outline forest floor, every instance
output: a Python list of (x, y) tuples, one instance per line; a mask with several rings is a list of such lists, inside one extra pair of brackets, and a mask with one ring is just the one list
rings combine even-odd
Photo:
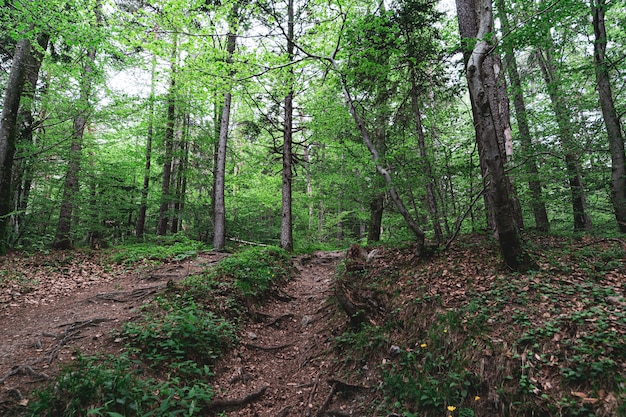
[[(237, 328), (237, 341), (213, 366), (211, 410), (192, 415), (227, 415), (232, 417), (413, 416), (474, 416), (529, 415), (626, 416), (626, 244), (622, 239), (579, 237), (533, 237), (525, 242), (538, 267), (524, 274), (510, 272), (501, 263), (495, 240), (476, 235), (462, 237), (447, 251), (418, 257), (413, 247), (364, 249), (354, 246), (347, 251), (317, 252), (292, 258), (295, 275), (262, 298), (237, 305), (244, 312)], [(126, 323), (141, 323), (142, 308), (164, 290), (175, 297), (185, 286), (177, 284), (216, 265), (228, 255), (206, 252), (164, 263), (136, 262), (128, 266), (111, 262), (103, 250), (9, 255), (0, 260), (0, 416), (16, 414), (34, 400), (33, 391), (50, 383), (65, 365), (75, 363), (81, 355), (121, 354), (127, 347), (118, 330)], [(170, 380), (167, 368), (160, 380)]]
[[(123, 323), (136, 319), (141, 313), (140, 308), (171, 282), (177, 282), (216, 263), (227, 255), (211, 252), (202, 253), (194, 259), (168, 263), (155, 267), (148, 265), (134, 265), (131, 271), (120, 265), (105, 265), (97, 252), (53, 252), (31, 255), (11, 254), (1, 261), (0, 270), (4, 275), (4, 284), (0, 289), (0, 415), (16, 407), (26, 406), (31, 399), (31, 392), (56, 376), (63, 367), (75, 361), (78, 355), (114, 354), (124, 349), (116, 333)], [(327, 302), (336, 266), (344, 256), (344, 252), (319, 252), (294, 259), (299, 274), (282, 289), (283, 297), (269, 299), (254, 315), (269, 320), (252, 322), (240, 329), (242, 344), (230, 352), (219, 362), (213, 385), (217, 395), (239, 398), (263, 389), (263, 397), (231, 415), (246, 416), (275, 416), (280, 414), (310, 415), (314, 401), (321, 404), (331, 388), (325, 378), (334, 364), (328, 357), (329, 322), (324, 318), (332, 313)]]

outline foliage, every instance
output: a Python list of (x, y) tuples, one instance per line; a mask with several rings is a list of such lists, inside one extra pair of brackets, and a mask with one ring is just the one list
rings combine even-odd
[(224, 319), (217, 317), (211, 312), (204, 311), (193, 303), (182, 306), (174, 306), (162, 316), (157, 314), (145, 313), (142, 321), (128, 323), (124, 326), (123, 333), (137, 353), (149, 363), (174, 370), (179, 367), (181, 371), (189, 371), (189, 363), (194, 373), (209, 374), (208, 369), (203, 366), (213, 363), (224, 349), (229, 347), (235, 341), (235, 330), (233, 325)]
[(293, 271), (290, 257), (288, 256), (287, 252), (277, 247), (267, 246), (269, 247), (258, 247), (248, 248), (236, 253), (221, 261), (214, 272), (215, 275), (228, 281), (232, 282), (233, 286), (239, 290), (244, 297), (260, 297), (270, 289), (273, 284), (282, 282), (291, 277)]
[[(126, 347), (120, 356), (97, 358), (79, 358), (44, 389), (37, 394), (37, 400), (28, 405), (30, 415), (53, 416), (154, 416), (195, 415), (212, 399), (213, 391), (209, 383), (213, 375), (211, 367), (223, 352), (236, 343), (236, 323), (246, 308), (238, 299), (242, 294), (258, 296), (277, 280), (285, 280), (292, 272), (291, 259), (280, 248), (264, 247), (243, 250), (223, 260), (203, 273), (188, 277), (179, 284), (171, 284), (150, 303), (145, 306), (141, 318), (127, 323), (123, 326), (119, 338), (126, 341)], [(159, 246), (144, 244), (119, 248), (112, 254), (127, 262), (136, 262), (154, 251), (165, 259), (185, 252), (191, 247), (200, 249), (201, 244), (183, 239), (166, 238), (170, 246)], [(161, 253), (155, 248), (165, 248)]]
[(213, 393), (211, 387), (205, 383), (197, 381), (191, 386), (182, 385), (176, 377), (166, 381), (161, 381), (148, 377), (138, 364), (126, 354), (122, 355), (101, 358), (89, 357), (78, 357), (75, 363), (64, 369), (49, 387), (37, 393), (37, 399), (28, 406), (28, 414), (34, 416), (56, 416), (69, 417), (98, 416), (117, 417), (121, 416), (134, 417), (192, 415), (198, 411), (211, 400)]
[(207, 246), (201, 242), (191, 240), (182, 235), (174, 237), (170, 237), (158, 240), (154, 243), (137, 243), (120, 246), (110, 251), (110, 257), (112, 262), (120, 264), (130, 265), (144, 261), (154, 261), (158, 262), (167, 261), (181, 261), (188, 258), (193, 258), (201, 251), (207, 249)]
[(622, 415), (626, 402), (623, 369), (626, 364), (626, 352), (622, 342), (626, 329), (622, 283), (626, 251), (619, 240), (550, 238), (535, 238), (529, 247), (537, 260), (538, 269), (525, 274), (513, 273), (498, 266), (496, 244), (488, 239), (463, 237), (449, 252), (416, 262), (409, 249), (385, 249), (380, 259), (367, 267), (357, 280), (367, 283), (365, 294), (384, 292), (389, 298), (386, 315), (376, 319), (385, 326), (366, 326), (356, 330), (350, 327), (334, 340), (340, 359), (339, 366), (359, 375), (364, 367), (378, 370), (383, 381), (380, 390), (384, 407), (409, 416), (458, 415), (504, 415), (530, 416), (535, 415), (600, 416)]

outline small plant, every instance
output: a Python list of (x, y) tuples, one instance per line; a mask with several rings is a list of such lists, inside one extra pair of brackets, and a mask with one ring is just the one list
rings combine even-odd
[(277, 247), (268, 246), (270, 247), (250, 248), (237, 253), (221, 261), (214, 272), (217, 277), (223, 277), (232, 280), (234, 287), (238, 288), (245, 297), (255, 297), (262, 296), (265, 292), (269, 290), (273, 283), (277, 283), (289, 278), (292, 273), (292, 264), (287, 252)]
[[(137, 349), (142, 357), (158, 365), (164, 363), (170, 364), (191, 361), (201, 366), (213, 363), (223, 349), (227, 348), (235, 339), (235, 330), (233, 325), (224, 319), (216, 317), (212, 312), (207, 312), (199, 308), (193, 303), (179, 308), (173, 308), (164, 316), (158, 316), (147, 314), (141, 323), (130, 323), (125, 326), (123, 331), (130, 341), (131, 346)], [(180, 369), (188, 369), (187, 366)]]
[(161, 262), (166, 260), (175, 261), (181, 261), (185, 259), (195, 257), (198, 253), (206, 248), (204, 243), (186, 239), (180, 239), (176, 240), (169, 240), (160, 244), (150, 243), (139, 243), (115, 248), (111, 253), (111, 261), (118, 264), (131, 265), (143, 261)]

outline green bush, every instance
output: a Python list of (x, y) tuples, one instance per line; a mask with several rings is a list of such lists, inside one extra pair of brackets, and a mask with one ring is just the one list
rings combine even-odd
[[(183, 306), (173, 308), (162, 317), (151, 314), (146, 314), (140, 323), (129, 323), (124, 326), (123, 331), (132, 346), (138, 350), (143, 358), (158, 365), (165, 363), (169, 365), (191, 361), (201, 367), (213, 363), (223, 349), (227, 348), (235, 339), (235, 328), (231, 323), (197, 307), (194, 303)], [(184, 366), (182, 370), (189, 370), (190, 366)]]
[(213, 394), (210, 386), (201, 382), (196, 382), (191, 385), (180, 384), (180, 380), (174, 379), (163, 382), (144, 376), (139, 366), (124, 355), (99, 359), (79, 357), (73, 365), (64, 369), (52, 384), (36, 393), (36, 400), (30, 403), (27, 409), (27, 415), (41, 417), (80, 417), (84, 416), (133, 417), (193, 415), (201, 410), (211, 399)]
[(249, 248), (234, 254), (220, 262), (215, 271), (216, 275), (232, 280), (235, 287), (239, 289), (245, 297), (251, 297), (260, 296), (268, 290), (273, 283), (283, 281), (292, 276), (292, 265), (291, 260), (287, 252), (277, 247), (269, 246), (267, 247), (261, 247)]

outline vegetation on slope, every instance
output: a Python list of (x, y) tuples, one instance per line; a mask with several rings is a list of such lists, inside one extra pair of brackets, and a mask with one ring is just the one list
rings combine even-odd
[(500, 267), (495, 242), (485, 238), (465, 237), (449, 252), (436, 255), (427, 260), (415, 259), (410, 250), (381, 250), (374, 260), (360, 268), (347, 268), (338, 278), (343, 293), (361, 308), (362, 319), (355, 325), (354, 321), (336, 341), (344, 369), (358, 379), (374, 368), (382, 380), (380, 410), (390, 410), (408, 416), (520, 416), (529, 415), (596, 416), (626, 415), (626, 319), (624, 285), (626, 251), (622, 240), (535, 238), (529, 245), (540, 268), (525, 274), (513, 273)]

